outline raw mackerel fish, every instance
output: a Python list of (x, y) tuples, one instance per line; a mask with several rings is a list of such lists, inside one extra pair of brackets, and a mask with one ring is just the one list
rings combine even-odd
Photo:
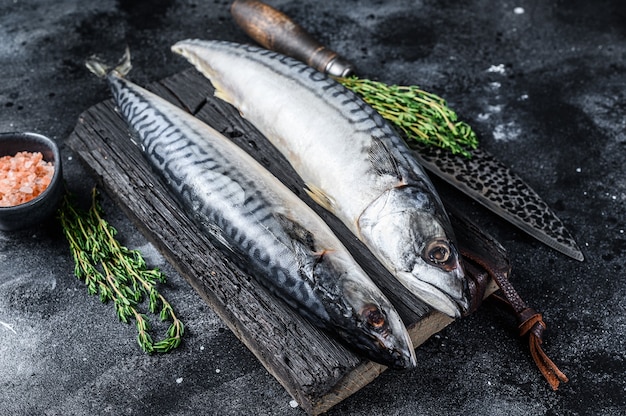
[(300, 62), (280, 54), (252, 46), (220, 41), (185, 40), (175, 44), (171, 49), (187, 59), (210, 80), (216, 89), (216, 96), (232, 104), (282, 153), (306, 183), (308, 193), (315, 201), (338, 217), (369, 249), (390, 272), (417, 297), (433, 308), (455, 318), (466, 312), (469, 304), (467, 286), (449, 219), (431, 182), (406, 145), (382, 117), (355, 94), (331, 78)]
[(200, 227), (266, 287), (313, 323), (328, 330), (368, 358), (394, 368), (413, 368), (416, 363), (414, 349), (406, 329), (395, 309), (360, 267), (321, 218), (275, 177), (230, 140), (196, 118), (154, 94), (124, 79), (124, 75), (131, 69), (128, 51), (125, 61), (112, 71), (96, 59), (86, 63), (90, 70), (100, 77), (106, 77), (120, 112), (137, 136), (144, 154), (163, 177), (173, 193)]

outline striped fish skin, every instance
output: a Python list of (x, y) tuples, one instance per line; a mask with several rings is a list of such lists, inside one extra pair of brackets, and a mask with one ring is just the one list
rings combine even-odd
[(457, 318), (467, 311), (469, 303), (467, 284), (456, 247), (454, 234), (442, 204), (431, 182), (404, 142), (379, 114), (353, 93), (329, 77), (295, 60), (274, 52), (252, 46), (220, 41), (185, 40), (175, 44), (171, 49), (184, 57), (211, 80), (216, 89), (216, 95), (233, 105), (278, 148), (306, 183), (312, 198), (338, 217), (370, 250), (393, 275), (415, 295), (435, 309)]
[(107, 78), (119, 110), (137, 136), (144, 153), (197, 224), (249, 270), (268, 289), (315, 324), (331, 331), (349, 346), (373, 360), (396, 369), (414, 368), (416, 364), (414, 348), (407, 331), (395, 309), (360, 267), (324, 222), (303, 202), (279, 181), (235, 144), (207, 125), (156, 95), (132, 83), (114, 70), (108, 73)]

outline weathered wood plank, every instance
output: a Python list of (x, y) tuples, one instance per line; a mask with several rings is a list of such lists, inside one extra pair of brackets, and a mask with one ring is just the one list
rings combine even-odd
[(265, 290), (220, 253), (209, 240), (200, 234), (178, 206), (169, 196), (165, 187), (151, 170), (136, 147), (128, 139), (128, 131), (123, 129), (124, 124), (110, 104), (106, 103), (95, 107), (83, 114), (70, 142), (72, 147), (91, 168), (107, 192), (143, 232), (199, 293), (233, 331), (308, 412), (306, 405), (319, 389), (329, 389), (351, 368), (361, 361), (280, 302), (276, 302)]
[[(273, 297), (250, 276), (244, 273), (199, 232), (168, 192), (166, 187), (130, 139), (131, 135), (123, 120), (115, 110), (110, 100), (89, 109), (82, 114), (68, 143), (109, 194), (143, 233), (203, 298), (236, 335), (309, 414), (322, 413), (375, 379), (385, 368), (355, 355)], [(311, 205), (338, 232), (339, 236), (396, 305), (409, 329), (415, 345), (419, 345), (451, 322), (449, 318), (429, 310), (409, 294), (375, 261), (364, 248), (336, 219), (314, 205), (302, 191), (303, 185), (295, 173), (273, 147), (230, 106), (212, 96), (212, 88), (207, 80), (193, 70), (188, 70), (150, 86), (153, 91), (189, 111), (238, 143)]]

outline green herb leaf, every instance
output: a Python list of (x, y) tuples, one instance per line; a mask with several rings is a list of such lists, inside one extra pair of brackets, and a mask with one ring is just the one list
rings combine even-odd
[[(92, 194), (92, 203), (89, 211), (83, 211), (75, 207), (71, 200), (71, 195), (66, 194), (58, 214), (75, 263), (75, 275), (86, 283), (89, 295), (98, 295), (102, 303), (112, 301), (118, 318), (121, 322), (128, 323), (134, 319), (138, 333), (137, 340), (142, 350), (148, 353), (157, 352), (161, 353), (168, 352), (180, 345), (184, 331), (184, 325), (176, 316), (172, 307), (158, 291), (155, 286), (157, 282), (166, 283), (166, 277), (157, 269), (148, 269), (145, 261), (137, 250), (130, 250), (119, 243), (116, 239), (117, 230), (104, 220), (102, 208), (98, 202), (97, 192), (94, 187)], [(139, 306), (148, 297), (148, 311), (156, 315), (162, 305), (159, 317), (162, 321), (171, 320), (171, 324), (164, 339), (155, 343), (149, 333), (150, 325), (147, 316), (139, 311)]]
[(359, 95), (386, 119), (399, 129), (406, 139), (420, 142), (427, 145), (436, 146), (449, 150), (453, 153), (471, 157), (470, 150), (475, 149), (479, 143), (475, 133), (468, 124), (457, 120), (457, 114), (449, 108), (444, 100), (436, 95), (425, 91), (416, 86), (388, 85), (384, 83), (352, 76), (343, 78), (336, 78), (338, 82)]

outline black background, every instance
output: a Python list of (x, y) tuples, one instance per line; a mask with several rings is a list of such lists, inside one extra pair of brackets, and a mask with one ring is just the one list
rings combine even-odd
[[(505, 245), (513, 262), (514, 282), (521, 295), (543, 313), (548, 326), (544, 348), (572, 381), (552, 393), (534, 366), (510, 319), (488, 303), (471, 317), (456, 322), (418, 349), (419, 369), (403, 374), (388, 372), (328, 413), (332, 415), (364, 414), (603, 415), (622, 414), (626, 406), (624, 336), (626, 332), (625, 227), (626, 179), (623, 164), (626, 139), (626, 2), (614, 1), (390, 1), (268, 1), (355, 63), (361, 75), (389, 83), (416, 84), (443, 97), (477, 131), (483, 147), (515, 171), (542, 196), (569, 228), (587, 257), (582, 264), (549, 249), (458, 194), (458, 205)], [(73, 265), (66, 242), (55, 220), (33, 229), (0, 235), (0, 409), (2, 414), (265, 415), (297, 415), (302, 410), (290, 407), (290, 397), (132, 225), (104, 195), (104, 208), (124, 244), (142, 251), (151, 265), (161, 267), (170, 277), (164, 291), (186, 323), (188, 333), (182, 348), (166, 356), (145, 356), (136, 345), (134, 328), (118, 323), (111, 305), (101, 305), (73, 275)], [(64, 143), (82, 111), (110, 96), (104, 84), (88, 73), (82, 62), (92, 53), (114, 61), (128, 44), (134, 59), (130, 78), (142, 86), (190, 67), (169, 51), (170, 45), (184, 38), (222, 39), (243, 42), (250, 41), (230, 18), (228, 1), (0, 1), (0, 6), (0, 131), (32, 131), (48, 135), (61, 144), (67, 185), (84, 205), (95, 182)], [(438, 181), (442, 194), (457, 195)]]

